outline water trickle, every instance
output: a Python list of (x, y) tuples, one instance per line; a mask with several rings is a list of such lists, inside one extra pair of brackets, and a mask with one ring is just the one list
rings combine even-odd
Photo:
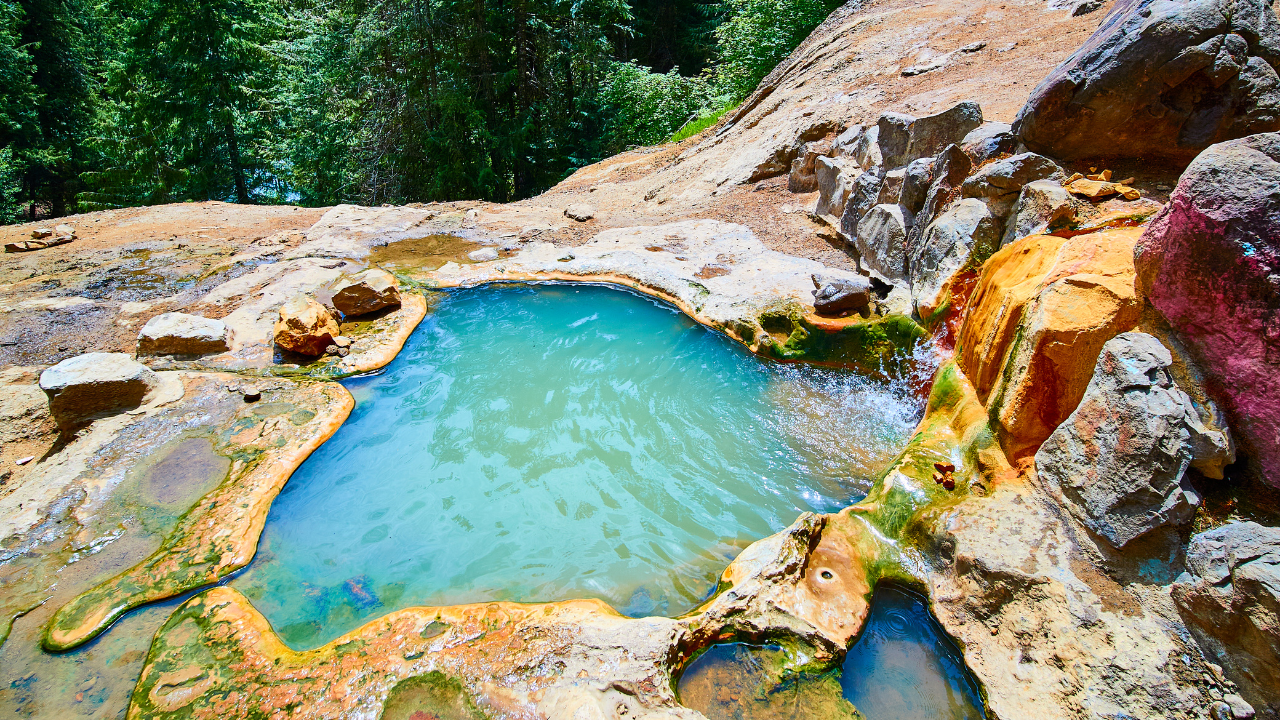
[(272, 507), (256, 559), (235, 582), (294, 647), (314, 647), (395, 608), (497, 600), (542, 601), (597, 596), (630, 615), (680, 614), (707, 597), (724, 567), (747, 544), (786, 527), (803, 511), (833, 511), (861, 497), (906, 441), (922, 407), (913, 390), (840, 372), (764, 362), (721, 335), (704, 329), (670, 307), (631, 292), (600, 286), (490, 286), (445, 293), (393, 363), (379, 374), (345, 381), (358, 403), (347, 423), (299, 468)]

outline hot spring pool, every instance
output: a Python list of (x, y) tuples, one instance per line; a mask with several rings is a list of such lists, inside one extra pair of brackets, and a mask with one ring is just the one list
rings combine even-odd
[(394, 362), (377, 374), (343, 381), (358, 403), (347, 422), (295, 472), (271, 508), (256, 559), (234, 582), (293, 647), (315, 647), (395, 608), (497, 600), (542, 601), (597, 596), (628, 615), (681, 614), (708, 596), (726, 565), (748, 544), (788, 526), (803, 511), (833, 512), (860, 497), (905, 444), (923, 406), (909, 388), (830, 370), (766, 362), (659, 301), (617, 288), (586, 285), (506, 285), (444, 292)]

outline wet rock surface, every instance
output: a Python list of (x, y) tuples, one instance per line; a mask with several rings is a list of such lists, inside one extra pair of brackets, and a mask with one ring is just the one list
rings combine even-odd
[(339, 281), (333, 287), (331, 299), (333, 306), (344, 316), (359, 316), (399, 306), (401, 302), (398, 280), (390, 273), (377, 268), (371, 268)]
[(1177, 387), (1169, 373), (1173, 356), (1154, 336), (1131, 331), (1114, 337), (1103, 346), (1092, 378), (1078, 407), (1045, 441), (1034, 456), (1037, 474), (1092, 531), (1117, 548), (1162, 525), (1180, 525), (1188, 522), (1201, 500), (1184, 475), (1191, 462), (1226, 458), (1230, 453), (1229, 439), (1224, 433), (1206, 428), (1189, 396)]

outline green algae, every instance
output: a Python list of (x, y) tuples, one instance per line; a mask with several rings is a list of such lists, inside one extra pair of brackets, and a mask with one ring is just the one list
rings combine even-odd
[(490, 717), (480, 710), (460, 681), (437, 671), (407, 678), (397, 683), (390, 692), (379, 716), (379, 720), (422, 720), (427, 717), (436, 720), (486, 720)]
[[(915, 346), (927, 337), (926, 329), (907, 316), (900, 314), (878, 316), (850, 324), (833, 331), (818, 326), (795, 305), (787, 305), (766, 310), (758, 319), (764, 332), (759, 348), (762, 354), (780, 360), (842, 365), (876, 376), (899, 376), (907, 372)], [(757, 338), (753, 331), (749, 337), (744, 333), (739, 333), (749, 344)]]

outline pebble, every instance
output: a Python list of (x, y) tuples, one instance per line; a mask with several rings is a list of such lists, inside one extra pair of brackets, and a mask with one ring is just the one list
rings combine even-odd
[(256, 402), (261, 399), (261, 391), (245, 391), (243, 397), (245, 402), (251, 403)]
[(33, 456), (27, 456), (16, 461), (16, 465), (23, 466), (29, 463), (36, 458)]

